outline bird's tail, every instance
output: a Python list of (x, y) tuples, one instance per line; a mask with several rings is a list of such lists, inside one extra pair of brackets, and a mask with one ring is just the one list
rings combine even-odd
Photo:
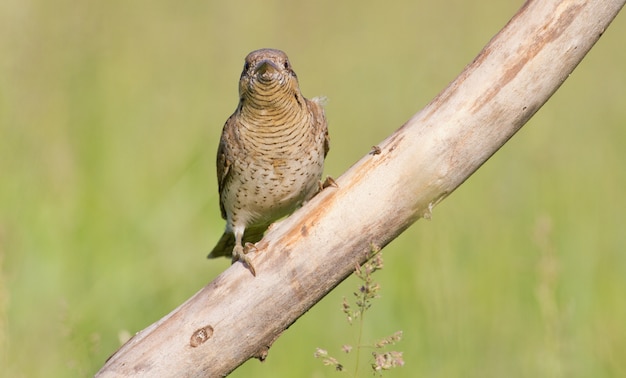
[(210, 259), (220, 257), (231, 257), (235, 245), (235, 241), (234, 234), (229, 232), (224, 232), (220, 239), (216, 245), (206, 258)]
[[(233, 233), (225, 231), (216, 245), (207, 257), (209, 259), (221, 257), (232, 257), (232, 252), (235, 246), (235, 238)], [(269, 224), (259, 226), (246, 228), (243, 238), (243, 246), (246, 243), (252, 243), (254, 244), (261, 240), (265, 231), (268, 228)]]

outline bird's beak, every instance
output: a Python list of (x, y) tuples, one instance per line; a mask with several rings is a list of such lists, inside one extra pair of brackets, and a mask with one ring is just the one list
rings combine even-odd
[(266, 73), (266, 72), (270, 72), (271, 73), (272, 71), (276, 72), (280, 71), (278, 67), (275, 64), (275, 63), (269, 60), (262, 60), (256, 65), (255, 69), (255, 73), (262, 75)]

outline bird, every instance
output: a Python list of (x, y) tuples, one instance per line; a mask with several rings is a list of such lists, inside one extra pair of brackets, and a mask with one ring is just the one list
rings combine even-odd
[(221, 215), (226, 221), (225, 231), (207, 258), (232, 257), (232, 263), (242, 262), (255, 277), (257, 272), (246, 254), (257, 249), (253, 246), (262, 238), (264, 233), (273, 222), (290, 214), (309, 200), (333, 180), (328, 178), (325, 185), (321, 183), (324, 162), (329, 150), (328, 126), (323, 106), (324, 98), (316, 97), (309, 100), (302, 95), (297, 77), (285, 52), (277, 49), (264, 48), (250, 52), (246, 57), (239, 83), (239, 102), (235, 111), (227, 120), (223, 128), (217, 152), (217, 177)]

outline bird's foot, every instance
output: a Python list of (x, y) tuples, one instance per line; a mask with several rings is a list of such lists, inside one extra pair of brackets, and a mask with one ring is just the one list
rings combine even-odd
[(251, 262), (247, 255), (250, 252), (256, 252), (257, 250), (254, 244), (250, 243), (246, 243), (243, 247), (240, 245), (236, 245), (232, 253), (232, 263), (239, 261), (241, 262), (249, 269), (253, 276), (256, 276), (256, 273), (254, 267)]
[(332, 186), (333, 187), (338, 188), (338, 185), (332, 177), (328, 176), (327, 176), (325, 180), (322, 182), (321, 180), (319, 183), (319, 191), (321, 191), (324, 189)]

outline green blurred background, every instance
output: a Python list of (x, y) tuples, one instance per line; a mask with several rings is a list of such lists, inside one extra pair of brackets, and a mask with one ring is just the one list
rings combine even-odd
[[(125, 337), (153, 323), (227, 268), (228, 260), (208, 261), (204, 258), (222, 232), (214, 168), (215, 152), (222, 125), (237, 105), (237, 83), (245, 54), (259, 47), (276, 47), (288, 52), (306, 96), (327, 95), (332, 145), (325, 170), (335, 178), (431, 99), (466, 66), (521, 5), (522, 1), (346, 1), (301, 2), (269, 0), (255, 2), (4, 0), (0, 7), (0, 375), (8, 377), (79, 377), (93, 375)], [(626, 67), (626, 21), (621, 14), (551, 101), (503, 148), (435, 211), (432, 222), (420, 221), (385, 249), (385, 269), (377, 275), (383, 295), (367, 315), (364, 339), (371, 340), (403, 329), (405, 338), (395, 348), (404, 352), (405, 366), (389, 373), (393, 377), (626, 377), (626, 198)], [(350, 296), (358, 283), (352, 277), (301, 318), (274, 345), (266, 362), (248, 361), (232, 377), (332, 377), (338, 374), (312, 357), (316, 346), (338, 355), (341, 344), (354, 342), (355, 328), (347, 325), (341, 310), (341, 297)]]

